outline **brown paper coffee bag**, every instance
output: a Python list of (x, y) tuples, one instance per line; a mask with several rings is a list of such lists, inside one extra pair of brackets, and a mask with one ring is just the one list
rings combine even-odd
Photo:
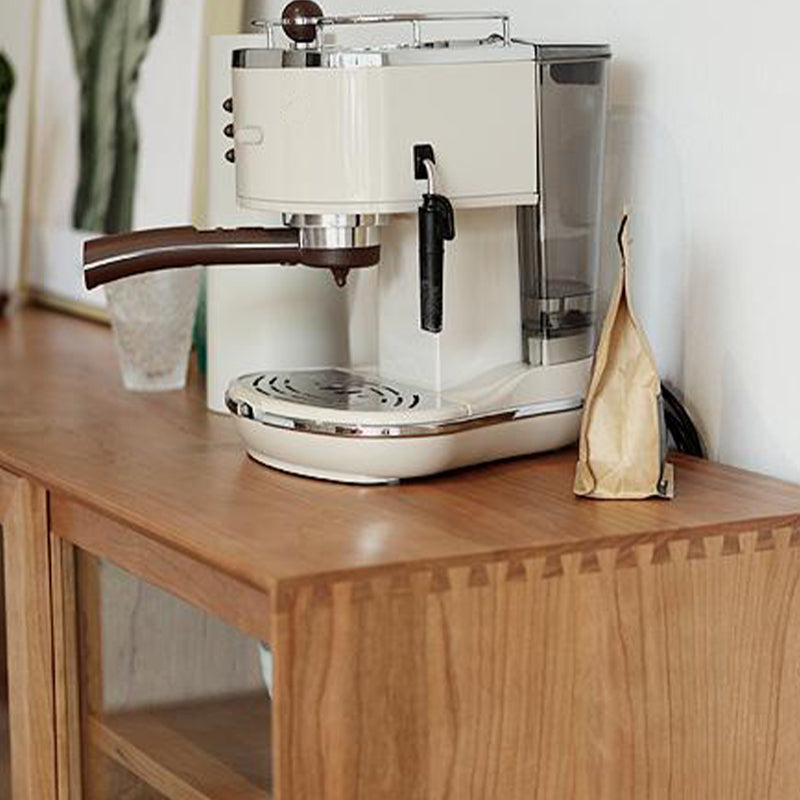
[(649, 344), (633, 313), (629, 297), (628, 270), (627, 213), (619, 227), (618, 238), (621, 260), (619, 279), (604, 324), (594, 363), (582, 419), (579, 443), (579, 456), (574, 487), (575, 494), (600, 499), (639, 499), (653, 496), (673, 497), (673, 467), (665, 462), (666, 436), (659, 375)]

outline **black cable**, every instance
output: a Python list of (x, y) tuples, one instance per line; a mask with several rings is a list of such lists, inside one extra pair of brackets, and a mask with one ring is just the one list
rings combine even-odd
[(705, 459), (705, 449), (696, 427), (682, 404), (666, 384), (662, 383), (661, 387), (664, 409), (664, 413), (667, 430), (677, 450), (682, 453)]

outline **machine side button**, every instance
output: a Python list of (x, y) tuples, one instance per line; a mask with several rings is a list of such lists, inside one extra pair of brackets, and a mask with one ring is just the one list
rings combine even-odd
[(263, 143), (264, 136), (263, 131), (260, 127), (254, 126), (247, 126), (245, 127), (237, 128), (234, 135), (235, 143), (243, 145), (259, 145)]

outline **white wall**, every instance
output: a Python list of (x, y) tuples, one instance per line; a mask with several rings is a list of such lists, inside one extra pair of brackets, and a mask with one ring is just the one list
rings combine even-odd
[(800, 179), (800, 73), (796, 56), (797, 6), (787, 0), (767, 0), (758, 4), (723, 0), (651, 2), (632, 0), (574, 0), (568, 3), (527, 3), (515, 0), (519, 30), (546, 38), (607, 39), (614, 49), (607, 167), (608, 209), (630, 200), (633, 207), (633, 297), (653, 344), (663, 375), (681, 389), (716, 459), (800, 481), (800, 418), (797, 399), (800, 386), (795, 323), (800, 292), (800, 251), (797, 246), (798, 208), (796, 181)]
[[(765, 0), (760, 4), (723, 0), (652, 2), (636, 0), (572, 0), (567, 2), (460, 0), (419, 0), (401, 6), (421, 10), (502, 7), (513, 14), (515, 34), (543, 41), (608, 41), (613, 47), (606, 190), (607, 238), (605, 271), (606, 285), (616, 262), (611, 236), (622, 203), (632, 205), (632, 277), (634, 302), (652, 342), (663, 376), (681, 390), (708, 443), (712, 458), (800, 481), (800, 417), (797, 400), (800, 383), (795, 324), (800, 298), (800, 210), (796, 184), (800, 179), (800, 90), (796, 40), (800, 13), (789, 0)], [(400, 8), (398, 4), (349, 0), (319, 0), (327, 12)], [(282, 4), (267, 0), (268, 13), (278, 17)]]

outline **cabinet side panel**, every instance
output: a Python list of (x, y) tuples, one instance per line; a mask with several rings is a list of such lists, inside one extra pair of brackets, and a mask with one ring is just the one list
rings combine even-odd
[(405, 798), (431, 800), (550, 800), (555, 797), (617, 800), (621, 797), (742, 797), (781, 798), (800, 794), (800, 777), (793, 763), (800, 737), (791, 699), (800, 699), (800, 611), (796, 591), (800, 568), (800, 535), (782, 529), (523, 561), (443, 568), (365, 581), (282, 590), (276, 636), (275, 768), (277, 800), (365, 800)]
[(6, 603), (12, 794), (14, 800), (56, 800), (56, 753), (55, 749), (52, 634), (47, 499), (44, 489), (24, 479), (0, 472), (0, 496), (6, 495), (5, 512), (2, 517)]

